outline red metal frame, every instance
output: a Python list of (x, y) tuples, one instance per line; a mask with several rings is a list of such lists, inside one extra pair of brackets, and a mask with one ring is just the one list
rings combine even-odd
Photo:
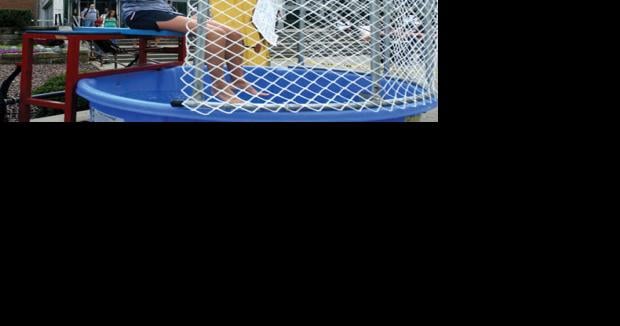
[[(129, 37), (117, 34), (75, 34), (35, 33), (25, 32), (23, 36), (22, 51), (19, 116), (19, 122), (30, 122), (30, 106), (35, 105), (64, 111), (64, 122), (76, 122), (77, 101), (76, 86), (80, 79), (149, 70), (172, 67), (182, 65), (186, 56), (185, 37), (179, 37), (179, 46), (176, 50), (172, 49), (159, 49), (147, 48), (147, 40), (155, 38), (151, 36), (133, 36)], [(65, 102), (37, 99), (32, 98), (33, 47), (35, 40), (58, 40), (68, 40), (68, 45), (66, 65), (66, 77)], [(126, 38), (139, 38), (139, 66), (121, 69), (87, 73), (79, 73), (80, 41), (123, 39)], [(158, 64), (147, 64), (147, 56), (149, 52), (168, 52), (179, 53), (177, 62)], [(172, 36), (157, 36), (163, 38)]]

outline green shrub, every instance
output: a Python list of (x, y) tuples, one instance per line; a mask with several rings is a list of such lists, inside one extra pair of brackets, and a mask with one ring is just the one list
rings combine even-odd
[(33, 18), (31, 10), (20, 10), (4, 9), (0, 9), (0, 27), (13, 27), (17, 29), (23, 29), (24, 27), (32, 25), (32, 20)]
[[(65, 91), (66, 79), (64, 74), (51, 77), (42, 85), (33, 90), (32, 95), (61, 91)], [(48, 116), (55, 115), (62, 113), (63, 111), (46, 108), (41, 107), (38, 112), (34, 114), (32, 118), (39, 118)], [(80, 111), (88, 109), (88, 102), (82, 98), (78, 96), (78, 111)], [(52, 99), (53, 100), (64, 102), (64, 96), (56, 98)]]

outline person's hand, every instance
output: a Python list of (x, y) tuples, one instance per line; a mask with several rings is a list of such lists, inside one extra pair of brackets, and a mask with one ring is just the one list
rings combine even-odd
[(262, 44), (261, 43), (257, 43), (253, 48), (254, 50), (257, 54), (261, 52), (262, 48)]

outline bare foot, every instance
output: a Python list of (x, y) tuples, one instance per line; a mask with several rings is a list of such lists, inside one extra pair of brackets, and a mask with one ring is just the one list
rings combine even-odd
[(246, 81), (242, 79), (239, 79), (233, 83), (234, 87), (235, 87), (240, 90), (248, 93), (255, 96), (264, 97), (270, 96), (271, 94), (264, 92), (259, 92), (251, 85)]
[(218, 96), (218, 98), (222, 100), (231, 104), (243, 104), (246, 102), (242, 100), (235, 96), (225, 96), (227, 97)]
[(212, 90), (214, 94), (214, 96), (223, 101), (232, 104), (242, 104), (245, 102), (244, 101), (238, 98), (232, 90), (230, 86), (219, 84), (220, 85), (216, 84), (212, 85)]

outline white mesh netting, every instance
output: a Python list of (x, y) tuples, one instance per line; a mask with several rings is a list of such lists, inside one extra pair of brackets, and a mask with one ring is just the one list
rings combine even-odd
[(183, 68), (183, 106), (200, 114), (209, 114), (215, 111), (230, 113), (240, 110), (255, 112), (259, 110), (298, 112), (305, 110), (321, 111), (326, 110), (388, 111), (437, 102), (438, 0), (188, 0), (188, 15), (196, 19), (197, 26), (187, 34), (188, 55)]

